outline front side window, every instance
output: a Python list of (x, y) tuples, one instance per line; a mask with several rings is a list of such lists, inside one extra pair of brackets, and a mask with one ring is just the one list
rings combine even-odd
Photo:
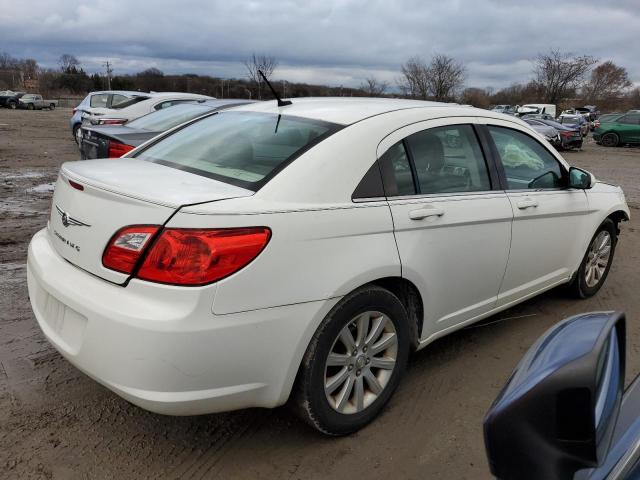
[(640, 124), (640, 115), (634, 114), (629, 114), (619, 118), (617, 121), (617, 123), (625, 124), (636, 125)]
[(108, 94), (97, 94), (92, 96), (91, 97), (90, 102), (90, 106), (94, 108), (107, 108)]
[(418, 132), (410, 136), (406, 140), (415, 169), (419, 194), (429, 194), (486, 191), (491, 189), (489, 175), (484, 157), (473, 128), (469, 125), (456, 125), (435, 128)]
[(327, 122), (298, 117), (257, 112), (234, 112), (226, 111), (201, 119), (162, 139), (139, 153), (134, 157), (144, 160), (165, 165), (215, 179), (255, 191), (269, 175), (276, 172), (304, 151), (338, 130), (342, 126)]
[(565, 186), (563, 170), (560, 164), (547, 149), (530, 136), (518, 131), (503, 127), (489, 126), (489, 132), (496, 146), (505, 173), (508, 190), (521, 189), (558, 188)]

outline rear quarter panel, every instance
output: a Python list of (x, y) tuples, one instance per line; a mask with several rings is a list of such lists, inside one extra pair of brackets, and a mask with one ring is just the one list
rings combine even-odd
[[(199, 214), (196, 207), (191, 207), (188, 213), (177, 213), (167, 226), (189, 228), (216, 228), (266, 226), (272, 230), (271, 240), (263, 252), (245, 268), (218, 283), (218, 288), (213, 307), (214, 314), (225, 314), (340, 297), (368, 282), (384, 277), (401, 275), (399, 259), (393, 233), (393, 225), (388, 205), (382, 201), (364, 205), (350, 204), (318, 205), (314, 207), (296, 208), (290, 205), (272, 205), (271, 211), (210, 214)], [(251, 204), (250, 198), (230, 202)]]

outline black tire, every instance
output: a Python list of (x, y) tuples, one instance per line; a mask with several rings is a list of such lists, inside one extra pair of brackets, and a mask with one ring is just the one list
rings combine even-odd
[[(406, 309), (397, 297), (389, 291), (377, 286), (368, 286), (355, 291), (344, 298), (327, 316), (318, 328), (307, 349), (300, 368), (292, 397), (292, 405), (297, 414), (305, 421), (313, 427), (327, 435), (345, 435), (359, 430), (375, 418), (390, 399), (399, 383), (406, 367), (410, 348), (410, 333)], [(394, 367), (383, 388), (372, 402), (361, 410), (353, 413), (343, 413), (338, 411), (330, 404), (325, 391), (325, 377), (326, 361), (332, 351), (343, 328), (352, 323), (358, 315), (369, 311), (380, 312), (392, 322), (397, 337), (397, 349)], [(359, 382), (366, 382), (363, 377)]]
[[(578, 298), (584, 299), (595, 295), (603, 285), (607, 277), (613, 261), (617, 242), (617, 231), (616, 226), (611, 219), (606, 219), (599, 227), (592, 238), (578, 270), (568, 287), (571, 294)], [(596, 284), (591, 286), (587, 284), (587, 265), (590, 260), (590, 253), (592, 246), (599, 235), (603, 231), (607, 232), (611, 239), (611, 246), (607, 264), (603, 274), (601, 275)]]
[(55, 108), (55, 104), (50, 104), (49, 106), (49, 110), (54, 110)]
[(603, 146), (608, 147), (617, 147), (620, 141), (619, 136), (615, 133), (610, 132), (603, 135), (600, 142)]
[(15, 102), (9, 102), (8, 105), (10, 109), (16, 109), (17, 107), (17, 103)]
[(35, 108), (34, 104), (30, 103), (27, 105), (27, 109), (30, 110), (34, 110)]
[(77, 134), (79, 129), (81, 128), (81, 124), (77, 124), (73, 126), (72, 132), (75, 144), (76, 143), (79, 147), (79, 144)]

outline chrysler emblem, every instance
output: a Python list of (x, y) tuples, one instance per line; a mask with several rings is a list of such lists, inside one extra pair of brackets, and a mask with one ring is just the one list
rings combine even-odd
[(83, 226), (90, 227), (90, 225), (80, 221), (72, 217), (66, 212), (56, 205), (56, 209), (61, 217), (62, 224), (66, 227), (73, 226)]

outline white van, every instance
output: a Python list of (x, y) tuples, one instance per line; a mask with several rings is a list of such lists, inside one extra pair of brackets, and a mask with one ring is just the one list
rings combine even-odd
[(556, 106), (552, 104), (527, 104), (518, 108), (518, 114), (536, 113), (539, 114), (545, 113), (554, 117), (556, 117)]

